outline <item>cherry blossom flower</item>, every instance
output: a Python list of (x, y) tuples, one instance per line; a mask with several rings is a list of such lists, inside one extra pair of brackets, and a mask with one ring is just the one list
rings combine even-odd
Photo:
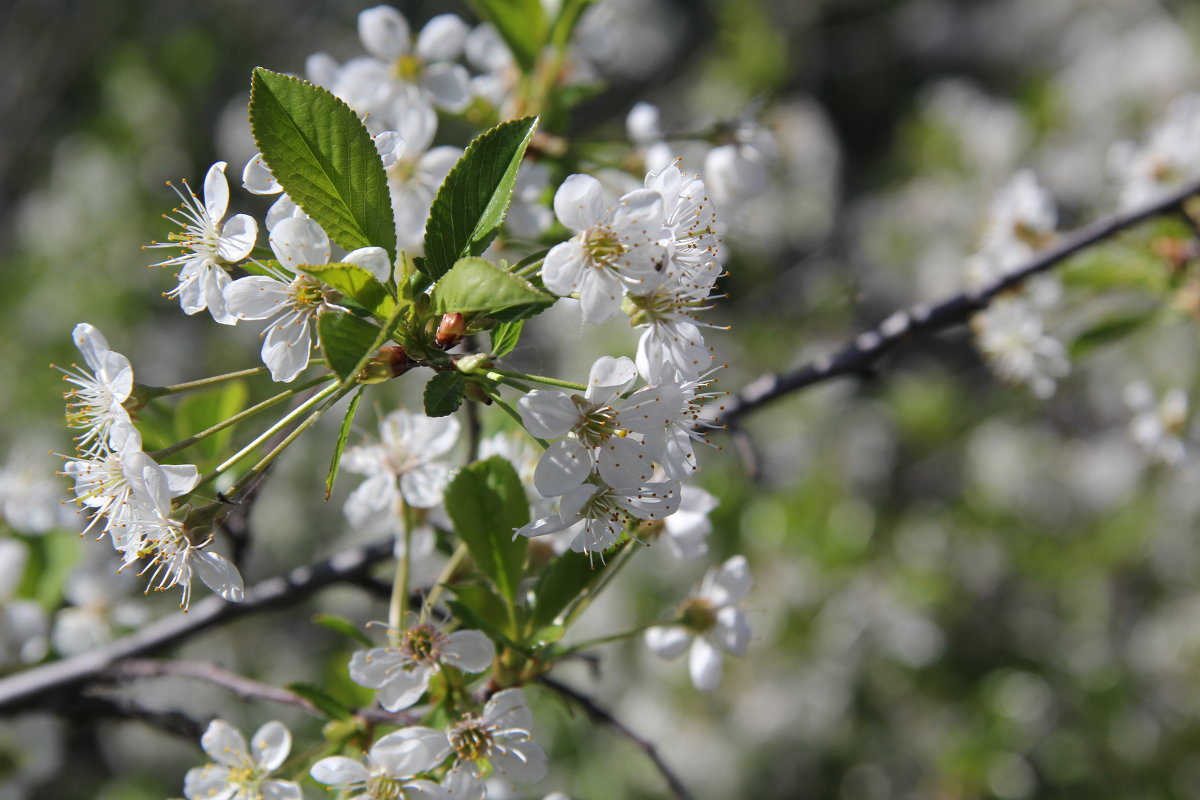
[(391, 514), (397, 501), (402, 500), (414, 508), (432, 508), (441, 502), (443, 490), (450, 476), (450, 466), (439, 460), (453, 448), (459, 436), (460, 426), (454, 417), (431, 418), (399, 408), (387, 415), (380, 423), (380, 443), (348, 447), (342, 459), (342, 469), (367, 476), (367, 480), (349, 495), (345, 508), (347, 517), (356, 525), (381, 510)]
[(630, 359), (605, 356), (596, 360), (590, 371), (587, 390), (583, 397), (555, 391), (535, 390), (521, 397), (518, 404), (526, 429), (534, 436), (548, 438), (571, 436), (553, 443), (541, 457), (534, 474), (534, 484), (542, 495), (548, 497), (561, 495), (579, 486), (595, 468), (605, 485), (618, 488), (635, 487), (649, 480), (653, 472), (651, 460), (642, 442), (630, 437), (630, 433), (642, 435), (664, 427), (683, 407), (682, 395), (670, 387), (647, 387), (620, 402), (620, 396), (637, 381), (637, 368)]
[(752, 581), (745, 558), (739, 555), (729, 559), (706, 574), (699, 590), (684, 602), (678, 613), (679, 624), (651, 627), (645, 634), (646, 643), (653, 653), (664, 658), (675, 658), (690, 646), (689, 671), (693, 683), (699, 691), (713, 691), (719, 686), (722, 670), (721, 649), (733, 655), (743, 655), (748, 647), (751, 631), (745, 615), (737, 605), (751, 589)]
[(445, 740), (445, 733), (425, 728), (405, 728), (387, 735), (376, 741), (364, 758), (365, 763), (341, 756), (326, 757), (314, 764), (310, 771), (312, 778), (318, 782), (345, 792), (356, 792), (350, 796), (356, 800), (444, 800), (448, 795), (442, 787), (432, 781), (415, 778), (420, 774), (437, 766), (444, 758), (444, 748), (431, 749), (428, 736), (431, 731)]
[(133, 370), (128, 358), (109, 349), (106, 339), (93, 325), (79, 322), (73, 330), (73, 338), (91, 372), (73, 365), (71, 370), (62, 370), (66, 381), (78, 387), (63, 395), (67, 401), (67, 421), (70, 426), (84, 429), (84, 433), (76, 439), (76, 446), (80, 453), (94, 457), (105, 453), (111, 448), (110, 439), (115, 425), (131, 426), (130, 416), (124, 407), (133, 390)]
[(28, 547), (18, 539), (0, 538), (0, 670), (39, 661), (46, 654), (48, 625), (45, 611), (36, 600), (17, 597), (17, 592), (24, 576), (29, 554)]
[(1123, 395), (1124, 402), (1134, 414), (1128, 425), (1129, 437), (1154, 461), (1169, 466), (1177, 464), (1186, 456), (1185, 439), (1188, 416), (1188, 396), (1182, 389), (1176, 388), (1165, 393), (1159, 401), (1152, 390), (1146, 383), (1140, 381), (1126, 385)]
[(301, 800), (303, 794), (298, 783), (268, 777), (286, 760), (291, 748), (291, 734), (281, 722), (271, 721), (259, 728), (252, 738), (249, 746), (240, 731), (223, 720), (215, 719), (209, 725), (201, 739), (201, 746), (215, 762), (188, 771), (185, 777), (184, 793), (188, 800)]
[(1184, 181), (1200, 174), (1200, 95), (1181, 96), (1171, 103), (1163, 120), (1153, 128), (1145, 145), (1140, 148), (1129, 142), (1117, 143), (1110, 152), (1110, 165), (1121, 185), (1120, 206), (1124, 209), (1133, 209), (1155, 200)]
[(244, 214), (238, 214), (222, 225), (229, 203), (228, 184), (224, 173), (226, 162), (212, 164), (206, 175), (204, 183), (204, 199), (203, 204), (184, 181), (186, 193), (176, 190), (184, 204), (176, 210), (178, 218), (167, 217), (184, 229), (181, 234), (172, 234), (171, 241), (148, 245), (154, 248), (182, 248), (183, 252), (153, 266), (177, 266), (182, 268), (178, 274), (179, 284), (166, 295), (179, 298), (182, 310), (190, 316), (207, 308), (216, 322), (233, 325), (237, 319), (226, 310), (223, 292), (231, 280), (223, 265), (236, 263), (247, 257), (255, 245), (258, 229), (254, 219)]
[(1028, 385), (1037, 397), (1046, 398), (1052, 396), (1056, 389), (1056, 380), (1069, 373), (1070, 365), (1066, 357), (1066, 350), (1062, 343), (1045, 332), (1042, 316), (1029, 300), (1019, 297), (1002, 297), (994, 300), (988, 308), (975, 314), (970, 323), (975, 335), (976, 344), (987, 360), (989, 365), (998, 376), (1013, 383)]
[(678, 509), (680, 486), (678, 480), (650, 483), (630, 489), (619, 489), (587, 483), (568, 492), (561, 498), (558, 512), (535, 520), (515, 531), (515, 535), (540, 536), (564, 530), (582, 521), (585, 523), (571, 544), (571, 549), (576, 552), (600, 552), (615, 544), (625, 530), (636, 521), (656, 521), (666, 518)]
[(380, 704), (389, 711), (397, 711), (414, 705), (427, 689), (431, 678), (439, 672), (443, 663), (474, 674), (490, 667), (495, 654), (494, 645), (488, 637), (476, 630), (461, 630), (446, 634), (432, 624), (422, 624), (404, 629), (397, 645), (354, 652), (349, 665), (350, 678), (360, 685), (377, 690)]
[(679, 507), (674, 513), (662, 520), (662, 535), (661, 540), (673, 557), (682, 560), (691, 560), (705, 555), (708, 551), (707, 539), (712, 530), (709, 514), (718, 504), (717, 498), (700, 487), (684, 484), (681, 489)]
[(612, 318), (620, 308), (620, 299), (628, 286), (658, 284), (657, 273), (665, 268), (668, 252), (662, 241), (670, 235), (663, 223), (663, 202), (658, 193), (647, 189), (634, 190), (623, 195), (614, 208), (606, 205), (602, 184), (593, 176), (577, 174), (568, 177), (555, 193), (554, 208), (559, 221), (576, 233), (570, 240), (556, 245), (547, 255), (541, 271), (546, 287), (562, 297), (578, 291), (584, 319), (593, 323), (602, 323)]

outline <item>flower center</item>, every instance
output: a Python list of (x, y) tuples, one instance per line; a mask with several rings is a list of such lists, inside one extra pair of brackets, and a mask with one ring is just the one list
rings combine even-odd
[(694, 597), (687, 600), (681, 610), (680, 616), (685, 626), (699, 633), (704, 633), (715, 627), (717, 620), (715, 610), (710, 602), (702, 598)]
[(243, 788), (251, 789), (256, 788), (259, 782), (257, 772), (255, 769), (248, 767), (229, 768), (228, 779), (228, 784)]
[(398, 57), (392, 65), (392, 71), (394, 76), (402, 80), (410, 82), (414, 81), (420, 77), (423, 65), (419, 59), (413, 54), (405, 54)]
[(311, 307), (319, 305), (324, 301), (324, 295), (320, 284), (313, 278), (306, 276), (301, 276), (296, 279), (291, 289), (291, 294), (294, 304), (299, 307)]
[(367, 796), (376, 800), (404, 800), (405, 796), (404, 787), (402, 780), (383, 773), (370, 776), (367, 783)]
[(479, 717), (469, 713), (452, 729), (449, 735), (450, 742), (456, 753), (459, 760), (476, 761), (489, 758), (493, 749), (493, 738), (494, 728), (486, 723)]
[(583, 246), (589, 257), (590, 265), (596, 268), (612, 268), (617, 258), (623, 254), (626, 248), (612, 229), (605, 226), (595, 226), (586, 232), (583, 242)]
[(616, 425), (617, 411), (609, 405), (595, 406), (583, 397), (576, 395), (571, 398), (580, 412), (580, 419), (574, 429), (577, 438), (584, 444), (590, 447), (598, 446), (612, 436), (624, 437), (629, 432)]
[(442, 653), (443, 636), (430, 625), (425, 624), (410, 628), (404, 631), (400, 647), (404, 655), (414, 662), (428, 664), (435, 663), (440, 660)]

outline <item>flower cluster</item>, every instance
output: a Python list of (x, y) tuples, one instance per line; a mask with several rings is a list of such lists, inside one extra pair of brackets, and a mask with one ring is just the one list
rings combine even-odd
[(104, 336), (90, 324), (80, 323), (72, 333), (89, 370), (76, 366), (64, 372), (66, 380), (77, 387), (66, 394), (69, 424), (84, 431), (77, 439), (77, 456), (67, 459), (63, 473), (74, 480), (76, 500), (94, 514), (87, 529), (103, 523), (102, 532), (121, 556), (123, 567), (145, 560), (142, 573), (151, 571), (150, 586), (159, 591), (178, 586), (182, 592), (181, 607), (188, 608), (193, 572), (214, 591), (229, 601), (241, 601), (244, 583), (235, 565), (206, 547), (212, 538), (193, 544), (182, 521), (173, 516), (173, 499), (189, 494), (200, 482), (195, 465), (160, 465), (142, 450), (142, 440), (125, 407), (134, 389), (132, 369), (126, 356), (110, 350)]

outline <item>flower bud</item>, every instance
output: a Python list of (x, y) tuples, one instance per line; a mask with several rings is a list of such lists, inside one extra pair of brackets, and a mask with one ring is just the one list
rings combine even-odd
[(443, 314), (437, 330), (435, 340), (438, 347), (442, 349), (448, 349), (459, 343), (465, 334), (466, 327), (465, 320), (462, 314), (458, 312)]

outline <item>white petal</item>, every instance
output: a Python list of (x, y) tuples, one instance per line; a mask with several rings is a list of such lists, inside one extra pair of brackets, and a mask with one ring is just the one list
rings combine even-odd
[(219, 763), (232, 768), (246, 767), (249, 754), (247, 744), (241, 732), (224, 720), (216, 719), (210, 723), (201, 739), (201, 746), (207, 754)]
[(307, 56), (305, 66), (305, 74), (309, 81), (325, 88), (331, 87), (337, 79), (339, 68), (338, 62), (327, 53), (320, 52)]
[(198, 288), (203, 292), (204, 303), (214, 320), (221, 324), (231, 325), (236, 324), (236, 318), (227, 310), (223, 294), (224, 290), (231, 282), (231, 278), (225, 270), (215, 266), (210, 266), (200, 277)]
[(645, 634), (645, 641), (649, 649), (659, 657), (670, 659), (680, 656), (694, 637), (688, 629), (681, 626), (657, 626), (648, 629)]
[(243, 188), (256, 195), (273, 195), (282, 192), (282, 187), (274, 177), (266, 163), (261, 153), (256, 153), (247, 163), (243, 170)]
[(637, 189), (622, 196), (613, 212), (611, 225), (624, 239), (628, 238), (632, 242), (642, 242), (648, 237), (652, 239), (657, 238), (654, 234), (663, 224), (663, 203), (661, 195), (656, 191), (648, 189)]
[(602, 324), (614, 318), (620, 309), (621, 300), (624, 290), (622, 282), (611, 270), (592, 269), (584, 271), (580, 281), (579, 294), (583, 319), (592, 324)]
[(257, 222), (251, 217), (245, 214), (238, 214), (230, 219), (223, 225), (218, 241), (218, 254), (222, 260), (231, 263), (240, 261), (248, 256), (252, 251), (256, 243), (258, 231)]
[(160, 467), (165, 477), (168, 491), (172, 497), (178, 497), (188, 493), (194, 488), (199, 479), (198, 468), (194, 465), (161, 465)]
[(410, 738), (407, 731), (401, 730), (388, 735), (378, 740), (370, 750), (371, 759), (382, 766), (392, 777), (403, 778), (413, 776), (434, 766), (435, 762), (428, 746), (419, 738)]
[(110, 352), (106, 339), (95, 327), (87, 323), (79, 323), (73, 328), (72, 337), (75, 344), (80, 351), (89, 367), (95, 372), (102, 369), (104, 362), (104, 356)]
[(308, 318), (286, 317), (282, 320), (273, 322), (269, 324), (261, 353), (264, 363), (269, 367), (272, 380), (278, 382), (290, 382), (302, 371), (306, 368), (311, 354), (311, 343)]
[(403, 15), (393, 7), (380, 5), (363, 11), (358, 15), (358, 32), (365, 49), (372, 55), (384, 61), (392, 61), (408, 52), (411, 45), (409, 25)]
[(349, 675), (354, 682), (367, 688), (378, 689), (386, 683), (397, 673), (404, 670), (411, 662), (396, 648), (374, 648), (363, 651), (355, 651), (349, 663)]
[(484, 634), (474, 630), (461, 630), (450, 634), (444, 648), (446, 662), (466, 671), (474, 673), (480, 672), (491, 666), (495, 653), (494, 643)]
[(573, 231), (582, 231), (598, 223), (605, 214), (606, 206), (602, 185), (596, 178), (585, 174), (573, 174), (566, 179), (556, 192), (554, 199), (554, 211), (560, 222)]
[(697, 637), (693, 643), (689, 655), (689, 673), (694, 686), (701, 691), (713, 691), (719, 686), (722, 670), (722, 664), (720, 652), (705, 637)]
[(418, 37), (415, 52), (422, 62), (451, 61), (456, 59), (460, 55), (470, 27), (460, 18), (453, 14), (441, 14), (430, 19), (423, 27)]
[(595, 403), (608, 403), (629, 389), (636, 382), (638, 375), (636, 364), (630, 359), (624, 356), (620, 357), (602, 356), (595, 361), (590, 369), (586, 393), (587, 399)]
[(610, 488), (629, 489), (643, 485), (651, 479), (654, 471), (652, 463), (643, 444), (629, 438), (611, 437), (598, 447), (597, 467), (601, 478)]
[(224, 296), (227, 311), (238, 319), (248, 319), (252, 320), (267, 319), (278, 315), (291, 300), (286, 285), (271, 277), (252, 275), (232, 281), (225, 289)]
[(358, 761), (343, 757), (336, 756), (325, 758), (314, 764), (310, 771), (311, 777), (318, 782), (331, 786), (347, 786), (365, 782), (369, 777), (369, 773), (366, 767)]
[(544, 286), (558, 296), (567, 296), (576, 290), (586, 265), (586, 255), (579, 241), (573, 239), (556, 245), (549, 251), (543, 263), (542, 272)]
[(581, 517), (577, 516), (570, 519), (563, 518), (560, 514), (552, 514), (532, 521), (515, 531), (515, 535), (534, 537), (555, 533), (562, 531), (579, 521)]
[(284, 267), (296, 273), (299, 265), (321, 265), (328, 262), (330, 251), (328, 236), (312, 219), (289, 217), (281, 220), (272, 228), (269, 239), (273, 252)]
[(501, 691), (492, 696), (485, 706), (483, 713), (484, 720), (504, 728), (514, 728), (526, 731), (531, 730), (533, 720), (531, 712), (528, 708), (524, 692), (519, 688), (509, 688)]
[(421, 80), (421, 86), (433, 100), (436, 105), (453, 113), (458, 113), (466, 109), (471, 99), (469, 74), (463, 65), (443, 63), (431, 65), (427, 68)]
[(546, 390), (534, 390), (521, 397), (517, 402), (524, 426), (533, 436), (541, 438), (557, 438), (566, 434), (579, 420), (580, 413), (571, 397), (561, 392)]
[(538, 783), (548, 774), (547, 761), (543, 748), (535, 742), (526, 741), (510, 746), (507, 752), (494, 753), (492, 763), (499, 775), (507, 780), (513, 780), (523, 783)]
[(541, 495), (547, 498), (563, 495), (581, 485), (590, 473), (592, 466), (592, 458), (588, 448), (575, 439), (566, 439), (554, 443), (541, 455), (534, 472), (534, 486)]
[(303, 800), (303, 793), (299, 785), (291, 781), (275, 779), (268, 779), (261, 784), (262, 800)]
[(244, 597), (244, 582), (236, 566), (220, 555), (209, 551), (193, 551), (193, 565), (198, 576), (210, 589), (229, 602), (240, 602)]
[(427, 463), (403, 473), (400, 477), (400, 490), (406, 502), (417, 508), (432, 508), (441, 502), (444, 489), (449, 480), (451, 468), (447, 464), (437, 463)]
[(347, 254), (341, 261), (354, 264), (362, 267), (371, 273), (380, 283), (386, 283), (391, 279), (393, 270), (391, 261), (387, 253), (383, 248), (375, 247), (358, 248)]
[(379, 688), (378, 699), (381, 705), (388, 711), (397, 711), (408, 708), (417, 703), (428, 687), (429, 680), (431, 676), (431, 670), (426, 667), (417, 667), (411, 670), (398, 670)]
[(745, 615), (740, 609), (733, 607), (726, 607), (719, 610), (717, 614), (717, 626), (709, 633), (713, 640), (729, 653), (736, 655), (743, 655), (748, 647), (751, 634), (751, 630)]
[(223, 218), (227, 210), (229, 197), (228, 184), (224, 173), (226, 162), (220, 161), (213, 164), (206, 174), (204, 185), (204, 194), (205, 210), (210, 218), (215, 223)]
[(262, 769), (268, 772), (272, 772), (282, 765), (290, 751), (292, 741), (290, 732), (281, 722), (272, 721), (261, 726), (252, 738), (251, 746), (254, 759)]
[(724, 562), (718, 570), (709, 590), (705, 594), (706, 598), (718, 608), (738, 602), (749, 592), (753, 582), (749, 570), (747, 561), (744, 556), (737, 555)]
[(204, 767), (189, 769), (185, 776), (184, 787), (184, 795), (190, 800), (230, 800), (237, 788), (229, 784), (229, 768), (210, 763)]

